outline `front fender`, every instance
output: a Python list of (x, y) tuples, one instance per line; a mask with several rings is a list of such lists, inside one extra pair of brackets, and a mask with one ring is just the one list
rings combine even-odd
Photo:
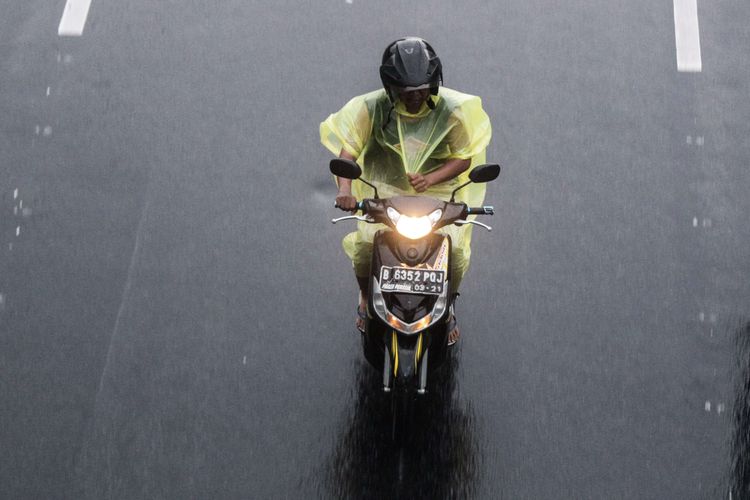
[(425, 347), (424, 338), (424, 334), (412, 335), (408, 336), (399, 334), (392, 330), (390, 333), (390, 342), (386, 342), (391, 358), (391, 366), (393, 370), (394, 378), (403, 382), (411, 380), (419, 371), (419, 367)]

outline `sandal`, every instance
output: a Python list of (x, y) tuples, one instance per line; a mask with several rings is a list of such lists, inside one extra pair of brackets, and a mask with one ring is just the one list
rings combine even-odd
[(367, 319), (367, 313), (361, 309), (359, 303), (356, 308), (357, 318), (356, 323), (356, 327), (360, 333), (365, 334), (365, 323)]
[[(457, 320), (452, 305), (450, 310), (451, 316), (447, 323), (446, 328), (446, 333), (448, 341), (447, 344), (449, 347), (455, 345), (460, 338), (460, 331), (457, 326)], [(455, 338), (452, 341), (450, 337), (454, 333), (452, 332), (456, 332)]]

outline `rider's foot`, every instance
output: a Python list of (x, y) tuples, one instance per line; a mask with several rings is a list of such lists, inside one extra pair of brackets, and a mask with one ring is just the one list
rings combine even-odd
[(455, 344), (460, 338), (460, 331), (457, 325), (453, 328), (453, 329), (448, 335), (448, 345), (451, 346)]
[(451, 316), (447, 323), (448, 339), (447, 345), (450, 346), (454, 345), (460, 338), (460, 332), (457, 324), (457, 320), (452, 305), (450, 310)]
[(363, 334), (365, 330), (365, 322), (367, 318), (367, 312), (366, 314), (367, 305), (367, 301), (360, 293), (360, 300), (357, 309), (356, 328)]

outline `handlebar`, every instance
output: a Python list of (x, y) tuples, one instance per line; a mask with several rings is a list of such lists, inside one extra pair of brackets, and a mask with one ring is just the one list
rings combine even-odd
[(484, 206), (482, 207), (470, 207), (466, 210), (468, 215), (494, 215), (494, 206)]
[[(467, 215), (494, 215), (494, 206), (483, 206), (481, 207), (467, 207)], [(365, 206), (364, 201), (358, 201), (356, 205), (355, 211), (360, 211), (365, 212)], [(334, 208), (342, 208), (337, 204), (338, 203), (334, 204)]]

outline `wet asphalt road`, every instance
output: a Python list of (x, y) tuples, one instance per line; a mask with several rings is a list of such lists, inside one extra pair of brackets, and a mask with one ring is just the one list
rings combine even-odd
[[(64, 2), (28, 1), (5, 6), (0, 23), (0, 496), (6, 498), (712, 498), (747, 498), (750, 480), (748, 316), (750, 135), (749, 5), (738, 0), (699, 4), (703, 73), (676, 71), (672, 3), (637, 1), (608, 5), (590, 1), (428, 2), (163, 2), (94, 0), (82, 38), (59, 38), (56, 33)], [(446, 86), (482, 96), (495, 130), (487, 158), (505, 167), (486, 197), (497, 209), (492, 233), (475, 232), (473, 267), (464, 283), (458, 311), (464, 335), (455, 361), (423, 408), (424, 426), (416, 450), (397, 455), (385, 443), (385, 403), (375, 389), (378, 377), (362, 361), (353, 324), (355, 285), (339, 243), (348, 228), (330, 225), (334, 190), (326, 171), (329, 154), (318, 144), (317, 124), (351, 97), (378, 87), (377, 66), (384, 45), (405, 33), (430, 39), (444, 62)]]

